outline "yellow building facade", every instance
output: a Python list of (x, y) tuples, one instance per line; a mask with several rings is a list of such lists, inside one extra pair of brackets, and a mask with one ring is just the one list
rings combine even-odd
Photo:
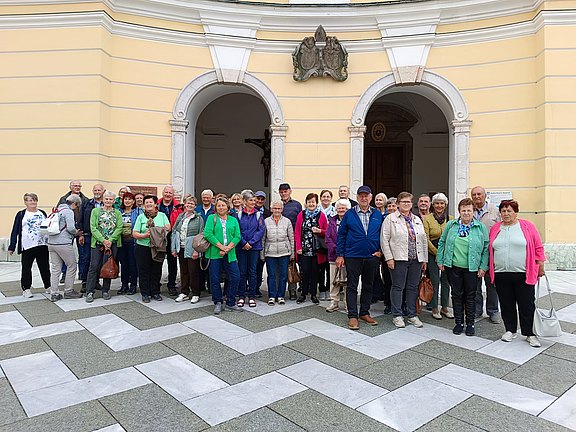
[[(0, 1), (0, 123), (2, 204), (0, 208), (0, 236), (6, 240), (25, 191), (39, 194), (41, 208), (48, 209), (67, 191), (70, 179), (81, 179), (87, 196), (95, 182), (115, 192), (123, 185), (162, 187), (173, 183), (178, 194), (199, 192), (206, 187), (228, 193), (248, 187), (267, 190), (273, 199), (281, 182), (291, 183), (294, 197), (300, 200), (308, 193), (350, 184), (353, 193), (364, 182), (391, 195), (409, 187), (415, 194), (445, 191), (452, 207), (478, 184), (493, 192), (506, 192), (519, 201), (521, 216), (536, 223), (546, 244), (549, 261), (561, 268), (576, 268), (576, 45), (576, 1), (515, 0), (345, 1), (308, 2), (304, 0), (250, 1), (109, 0), (95, 1)], [(329, 77), (314, 77), (302, 83), (293, 79), (292, 53), (305, 37), (312, 36), (320, 24), (329, 36), (336, 36), (348, 54), (348, 78), (340, 83)], [(271, 134), (270, 172), (265, 182), (261, 149), (244, 140), (262, 138), (266, 128)]]

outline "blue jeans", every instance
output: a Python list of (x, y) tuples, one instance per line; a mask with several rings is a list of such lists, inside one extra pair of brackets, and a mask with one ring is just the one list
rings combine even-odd
[(267, 280), (269, 298), (283, 298), (285, 295), (287, 279), (287, 273), (290, 256), (288, 255), (281, 257), (266, 257), (266, 267), (268, 275)]
[(240, 281), (238, 289), (238, 294), (239, 298), (244, 298), (246, 294), (246, 287), (248, 284), (248, 298), (255, 298), (256, 294), (257, 274), (257, 267), (260, 255), (260, 251), (252, 250), (245, 250), (237, 248), (236, 250), (240, 277)]
[(240, 280), (240, 275), (237, 261), (228, 262), (228, 257), (217, 259), (211, 259), (209, 264), (210, 286), (210, 290), (214, 304), (221, 303), (223, 302), (223, 295), (220, 283), (220, 275), (221, 269), (224, 269), (227, 277), (227, 299), (226, 304), (229, 306), (235, 306), (235, 301), (236, 293), (238, 289), (238, 284)]
[(135, 253), (135, 247), (134, 240), (131, 239), (126, 241), (122, 239), (122, 247), (118, 249), (117, 257), (120, 263), (121, 279), (121, 285), (124, 287), (136, 287), (137, 283), (138, 271), (137, 272)]

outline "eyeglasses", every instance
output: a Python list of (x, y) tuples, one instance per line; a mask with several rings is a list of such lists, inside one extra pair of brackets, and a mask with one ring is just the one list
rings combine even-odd
[(413, 202), (411, 201), (399, 201), (400, 204), (413, 204)]

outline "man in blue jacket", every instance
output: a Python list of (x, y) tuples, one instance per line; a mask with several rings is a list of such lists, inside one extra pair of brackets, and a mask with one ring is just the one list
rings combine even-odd
[[(341, 221), (338, 233), (336, 253), (337, 253), (336, 266), (341, 267), (346, 266), (347, 276), (347, 285), (346, 296), (348, 311), (348, 327), (353, 330), (359, 330), (359, 320), (373, 326), (379, 324), (370, 316), (369, 311), (371, 303), (373, 284), (379, 265), (381, 255), (380, 244), (380, 231), (383, 220), (382, 214), (370, 205), (372, 198), (372, 192), (369, 186), (359, 186), (357, 193), (358, 204), (347, 211)], [(362, 288), (360, 298), (360, 311), (357, 304), (359, 277), (362, 276)]]

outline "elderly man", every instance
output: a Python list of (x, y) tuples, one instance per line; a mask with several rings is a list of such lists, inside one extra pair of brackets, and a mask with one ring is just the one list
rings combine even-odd
[(430, 213), (431, 201), (430, 197), (426, 194), (421, 194), (418, 199), (417, 206), (417, 211), (414, 211), (414, 214), (418, 216), (423, 220), (424, 217)]
[(207, 217), (215, 212), (213, 202), (213, 198), (214, 194), (212, 190), (206, 189), (201, 192), (201, 203), (196, 206), (195, 212), (200, 214), (206, 223)]
[[(357, 192), (358, 204), (345, 213), (338, 230), (336, 254), (336, 267), (342, 267), (346, 264), (347, 282), (346, 298), (348, 310), (348, 329), (359, 330), (359, 320), (373, 326), (379, 324), (369, 314), (372, 296), (373, 285), (382, 254), (380, 248), (380, 231), (383, 220), (382, 213), (371, 206), (372, 192), (369, 186), (360, 186)], [(358, 290), (360, 275), (362, 279), (362, 286), (360, 298), (360, 311), (357, 306)]]
[[(474, 217), (484, 224), (489, 232), (491, 227), (501, 220), (499, 211), (494, 205), (490, 205), (486, 201), (487, 194), (484, 188), (480, 186), (476, 186), (471, 191), (471, 197), (474, 204)], [(499, 301), (496, 289), (490, 279), (489, 274), (483, 277), (486, 287), (486, 312), (489, 316), (490, 322), (497, 324), (501, 322), (499, 310)], [(478, 278), (476, 297), (476, 317), (482, 318), (483, 314), (482, 278)]]
[[(162, 196), (158, 201), (158, 209), (165, 214), (170, 222), (171, 229), (173, 227), (179, 214), (183, 212), (182, 207), (174, 197), (174, 189), (172, 185), (166, 185), (163, 189)], [(177, 263), (177, 258), (171, 254), (166, 254), (166, 257), (168, 265), (168, 290), (170, 296), (175, 297), (179, 294), (176, 288), (176, 280), (178, 268)], [(167, 244), (171, 245), (171, 231), (167, 236)]]
[(82, 285), (81, 292), (85, 293), (91, 254), (91, 234), (90, 221), (91, 213), (94, 208), (102, 207), (103, 203), (102, 199), (105, 188), (100, 184), (95, 184), (92, 189), (93, 197), (82, 204), (79, 214), (77, 226), (79, 230), (78, 237), (79, 260), (78, 261), (80, 279), (82, 280)]
[[(282, 213), (282, 215), (289, 219), (291, 222), (294, 229), (296, 223), (296, 219), (299, 213), (302, 212), (302, 207), (301, 203), (291, 198), (291, 193), (292, 191), (290, 185), (287, 183), (283, 183), (279, 185), (279, 194), (284, 206)], [(289, 297), (290, 300), (296, 300), (296, 293), (297, 285), (294, 283), (288, 283)]]
[[(350, 198), (349, 187), (346, 185), (340, 185), (339, 187), (338, 196), (339, 194), (339, 199), (348, 199), (350, 202), (352, 207), (356, 206), (358, 203), (354, 200)], [(335, 206), (335, 202), (333, 205)]]

